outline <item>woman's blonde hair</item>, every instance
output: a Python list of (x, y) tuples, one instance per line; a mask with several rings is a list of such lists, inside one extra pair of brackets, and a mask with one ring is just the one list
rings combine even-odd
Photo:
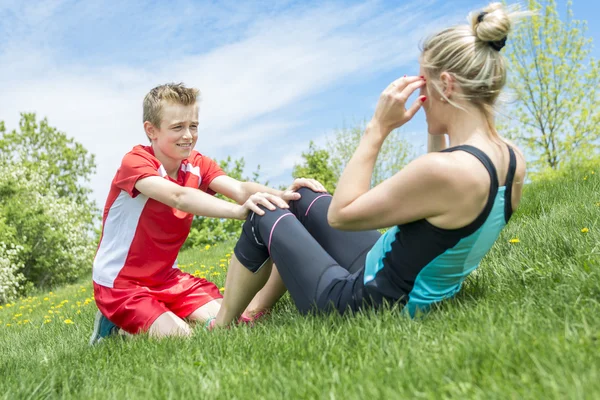
[(463, 109), (460, 105), (445, 96), (440, 77), (443, 72), (449, 73), (462, 92), (454, 94), (459, 98), (469, 101), (483, 111), (494, 135), (498, 135), (494, 126), (494, 106), (502, 89), (506, 82), (506, 61), (500, 52), (511, 29), (519, 19), (531, 13), (519, 11), (518, 6), (506, 7), (501, 3), (491, 3), (481, 11), (471, 13), (468, 17), (469, 25), (463, 25), (447, 28), (427, 38), (422, 45), (421, 63), (426, 75), (428, 90), (435, 89), (430, 95), (441, 95), (443, 99), (458, 108)]

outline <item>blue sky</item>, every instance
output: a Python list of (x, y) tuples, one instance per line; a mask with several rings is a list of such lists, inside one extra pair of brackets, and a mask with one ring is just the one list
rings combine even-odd
[[(291, 181), (291, 170), (311, 139), (323, 144), (335, 129), (370, 117), (380, 92), (397, 77), (418, 72), (418, 45), (421, 38), (443, 26), (464, 22), (468, 12), (486, 6), (486, 2), (468, 0), (448, 1), (427, 0), (411, 1), (211, 1), (189, 0), (157, 1), (76, 1), (64, 0), (40, 1), (0, 0), (0, 117), (10, 130), (18, 126), (19, 112), (33, 111), (83, 144), (97, 156), (98, 170), (91, 183), (98, 206), (103, 206), (110, 183), (123, 155), (134, 145), (146, 142), (142, 127), (142, 98), (151, 88), (164, 82), (181, 81), (201, 89), (200, 136), (196, 150), (220, 160), (228, 155), (246, 158), (249, 173), (260, 163), (264, 178), (276, 185)], [(600, 1), (574, 0), (575, 18), (588, 19), (588, 34), (597, 45), (593, 55), (600, 59)], [(426, 129), (422, 114), (402, 129), (418, 154), (424, 152)]]

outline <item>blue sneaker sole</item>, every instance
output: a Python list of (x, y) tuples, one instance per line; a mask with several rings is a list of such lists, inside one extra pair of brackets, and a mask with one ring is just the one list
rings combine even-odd
[[(89, 341), (89, 345), (92, 346), (99, 343), (106, 337), (111, 335), (115, 330), (116, 326), (105, 317), (103, 315), (99, 310), (96, 314), (94, 322), (93, 331)], [(104, 328), (105, 332), (102, 332)]]

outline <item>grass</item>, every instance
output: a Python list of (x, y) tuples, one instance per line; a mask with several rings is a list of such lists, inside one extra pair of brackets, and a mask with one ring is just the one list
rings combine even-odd
[[(199, 326), (193, 339), (152, 340), (142, 336), (131, 340), (113, 339), (91, 349), (87, 344), (95, 311), (89, 280), (2, 306), (0, 312), (0, 398), (207, 398), (239, 399), (244, 398), (404, 398), (419, 399), (462, 398), (491, 399), (518, 398), (599, 399), (600, 395), (600, 170), (595, 169), (533, 183), (527, 187), (522, 205), (478, 271), (469, 278), (459, 296), (420, 319), (409, 320), (395, 309), (365, 313), (352, 317), (326, 316), (300, 317), (288, 297), (278, 304), (271, 318), (253, 328), (237, 327), (225, 331), (205, 332)], [(226, 265), (234, 242), (182, 253), (179, 260), (184, 269), (223, 285)]]

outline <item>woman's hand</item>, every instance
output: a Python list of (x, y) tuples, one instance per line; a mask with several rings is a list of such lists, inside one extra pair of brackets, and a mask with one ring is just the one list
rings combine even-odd
[(289, 206), (281, 197), (267, 193), (259, 192), (250, 196), (244, 204), (240, 206), (239, 210), (237, 214), (237, 219), (245, 219), (250, 211), (254, 212), (259, 215), (264, 215), (264, 211), (258, 206), (261, 205), (265, 207), (270, 210), (274, 210), (278, 207), (285, 209), (289, 208)]
[(401, 126), (407, 122), (415, 115), (426, 99), (426, 96), (420, 96), (407, 111), (406, 107), (406, 103), (409, 97), (418, 89), (425, 85), (426, 82), (424, 77), (415, 76), (405, 77), (396, 80), (389, 85), (381, 94), (371, 123), (373, 123), (380, 127), (382, 132), (387, 136), (391, 131)]

